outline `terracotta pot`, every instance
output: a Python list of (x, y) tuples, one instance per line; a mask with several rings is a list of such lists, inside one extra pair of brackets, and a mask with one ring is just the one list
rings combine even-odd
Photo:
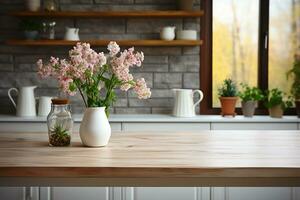
[(238, 99), (238, 97), (220, 97), (219, 100), (220, 98), (221, 106), (221, 114), (222, 116), (229, 115), (235, 116), (236, 115), (235, 110), (236, 103)]
[(242, 111), (244, 116), (247, 117), (253, 117), (254, 113), (255, 113), (255, 109), (257, 104), (257, 101), (248, 101), (240, 103), (242, 104)]
[(299, 119), (300, 117), (300, 99), (297, 99), (295, 102), (296, 108), (296, 112)]
[(284, 112), (281, 106), (282, 105), (278, 105), (276, 106), (275, 106), (271, 108), (269, 108), (269, 113), (270, 117), (275, 118), (282, 118)]
[(194, 0), (177, 0), (178, 4), (178, 9), (181, 10), (189, 11), (193, 10), (193, 6)]

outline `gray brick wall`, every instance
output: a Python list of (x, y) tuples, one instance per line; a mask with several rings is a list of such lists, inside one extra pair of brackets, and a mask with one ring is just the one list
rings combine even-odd
[[(145, 55), (145, 61), (142, 68), (133, 69), (133, 72), (136, 77), (144, 76), (148, 84), (152, 89), (152, 98), (147, 100), (139, 100), (132, 91), (125, 93), (117, 90), (118, 100), (110, 112), (128, 114), (170, 113), (172, 109), (173, 103), (172, 88), (190, 88), (195, 89), (199, 88), (199, 47), (136, 47), (136, 50), (143, 51)], [(58, 96), (57, 83), (52, 80), (41, 80), (37, 77), (35, 63), (38, 58), (48, 59), (52, 55), (59, 57), (66, 57), (70, 47), (33, 47), (11, 46), (5, 45), (4, 40), (11, 38), (21, 38), (22, 34), (18, 26), (20, 19), (7, 15), (6, 12), (23, 10), (24, 6), (23, 4), (24, 0), (0, 0), (0, 114), (15, 113), (15, 109), (7, 97), (7, 90), (11, 87), (18, 87), (24, 85), (37, 85), (38, 87), (35, 92), (36, 96), (47, 95)], [(63, 37), (65, 26), (76, 26), (80, 28), (80, 37), (83, 39), (144, 39), (142, 38), (154, 39), (159, 38), (159, 32), (161, 27), (168, 25), (174, 25), (180, 29), (195, 29), (200, 30), (199, 19), (100, 19), (72, 19), (64, 18), (62, 19), (56, 19), (57, 25), (56, 29), (57, 37)], [(176, 0), (59, 0), (61, 10), (130, 10), (163, 10), (176, 9)], [(84, 109), (79, 95), (71, 98), (74, 113), (82, 113)], [(200, 9), (200, 0), (195, 0), (195, 9)], [(99, 51), (105, 51), (105, 47), (94, 47)]]

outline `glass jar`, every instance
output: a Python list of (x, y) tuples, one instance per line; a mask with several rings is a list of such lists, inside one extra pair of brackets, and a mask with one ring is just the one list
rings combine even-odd
[(69, 100), (67, 99), (52, 99), (52, 103), (51, 110), (47, 118), (48, 131), (49, 139), (49, 145), (52, 146), (66, 146), (70, 145), (71, 141), (71, 136), (72, 132), (73, 122), (70, 109)]

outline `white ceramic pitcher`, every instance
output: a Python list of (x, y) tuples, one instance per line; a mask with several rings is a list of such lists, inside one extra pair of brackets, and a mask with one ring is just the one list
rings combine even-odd
[[(201, 90), (181, 89), (173, 89), (175, 100), (173, 112), (173, 115), (177, 117), (192, 117), (196, 115), (195, 112), (195, 107), (200, 103), (203, 98), (203, 94)], [(198, 93), (199, 95), (199, 99), (195, 104), (193, 98), (195, 93)]]
[(168, 27), (163, 27), (160, 33), (160, 37), (163, 41), (164, 40), (170, 41), (175, 39), (175, 31), (176, 27), (174, 26), (166, 26)]
[(79, 38), (79, 28), (74, 28), (66, 27), (65, 30), (65, 34), (64, 39), (67, 40), (73, 41), (77, 41), (81, 40)]
[[(22, 117), (29, 117), (36, 116), (36, 103), (34, 95), (34, 89), (38, 86), (25, 86), (23, 87), (18, 88), (20, 89), (14, 88), (10, 88), (8, 91), (8, 95), (13, 104), (16, 109), (16, 115)], [(17, 92), (18, 96), (18, 99), (17, 104), (16, 104), (11, 95), (11, 92), (13, 91)]]

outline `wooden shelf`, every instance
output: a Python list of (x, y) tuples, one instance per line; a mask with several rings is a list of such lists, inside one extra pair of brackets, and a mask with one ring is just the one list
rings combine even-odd
[(53, 17), (57, 18), (70, 17), (78, 17), (83, 18), (81, 17), (90, 18), (99, 18), (97, 17), (105, 18), (124, 17), (128, 17), (128, 18), (132, 17), (151, 18), (181, 18), (192, 17), (194, 18), (203, 16), (204, 12), (202, 11), (89, 11), (84, 11), (86, 12), (80, 11), (70, 11), (48, 12), (37, 12), (21, 11), (19, 12), (14, 12), (9, 14), (11, 15), (21, 17)]
[[(119, 45), (124, 46), (198, 46), (202, 44), (202, 40), (175, 40), (171, 41), (159, 40), (113, 40), (116, 41)], [(9, 45), (28, 46), (70, 46), (75, 45), (78, 41), (56, 40), (21, 40), (13, 39), (8, 41), (5, 43)], [(93, 46), (105, 46), (112, 40), (85, 40), (79, 42), (87, 42), (91, 44)]]

